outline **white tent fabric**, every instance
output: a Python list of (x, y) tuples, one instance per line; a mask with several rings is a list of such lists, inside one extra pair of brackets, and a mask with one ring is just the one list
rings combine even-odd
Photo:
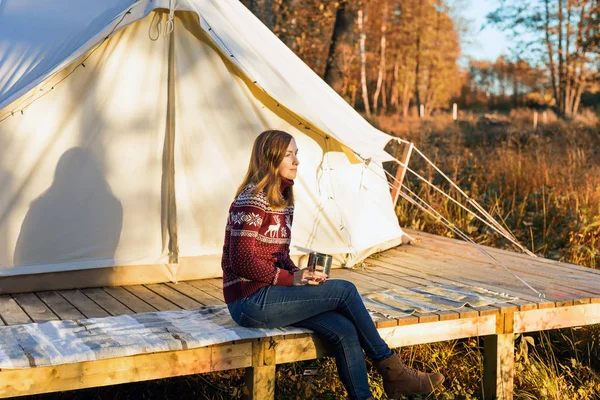
[[(37, 11), (45, 1), (7, 1), (0, 6), (0, 121), (0, 157), (0, 276), (112, 266), (168, 263), (165, 229), (160, 218), (165, 209), (161, 178), (164, 174), (163, 155), (169, 101), (175, 103), (175, 188), (180, 261), (221, 254), (227, 210), (246, 168), (253, 139), (264, 129), (283, 129), (295, 136), (300, 148), (300, 176), (295, 187), (297, 199), (292, 248), (296, 254), (314, 250), (336, 254), (349, 265), (373, 251), (399, 243), (402, 233), (395, 216), (386, 181), (352, 157), (352, 152), (378, 163), (390, 158), (382, 149), (390, 137), (369, 125), (236, 0), (172, 0), (171, 5), (182, 12), (175, 13), (174, 98), (169, 99), (168, 38), (156, 35), (159, 20), (164, 31), (168, 13), (152, 9), (169, 7), (169, 0), (112, 0), (101, 5), (92, 1), (68, 1), (69, 12), (60, 12), (48, 5), (48, 15)], [(219, 276), (221, 267), (213, 262), (196, 269), (194, 277)], [(34, 10), (49, 21), (23, 17)], [(77, 66), (85, 59), (85, 68)]]
[[(167, 97), (167, 44), (164, 40), (153, 42), (146, 37), (151, 22), (146, 19), (116, 34), (93, 55), (85, 69), (78, 70), (46, 96), (33, 103), (24, 114), (9, 118), (0, 123), (0, 263), (2, 274), (46, 272), (117, 265), (144, 264), (165, 262), (161, 233), (161, 199), (162, 143), (164, 139)], [(63, 70), (41, 86), (49, 88), (71, 72), (74, 65)]]

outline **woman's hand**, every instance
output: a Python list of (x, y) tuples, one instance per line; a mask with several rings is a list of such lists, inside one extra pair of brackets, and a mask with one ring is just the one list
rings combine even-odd
[(327, 277), (323, 272), (317, 271), (311, 271), (307, 269), (302, 269), (294, 272), (294, 277), (293, 286), (302, 286), (307, 284), (312, 285), (317, 285), (321, 282), (326, 281)]

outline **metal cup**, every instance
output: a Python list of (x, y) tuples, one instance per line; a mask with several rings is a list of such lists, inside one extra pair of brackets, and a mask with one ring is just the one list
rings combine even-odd
[(331, 255), (315, 252), (310, 252), (308, 260), (308, 269), (312, 272), (317, 271), (322, 272), (328, 277), (329, 277), (332, 264), (332, 257)]

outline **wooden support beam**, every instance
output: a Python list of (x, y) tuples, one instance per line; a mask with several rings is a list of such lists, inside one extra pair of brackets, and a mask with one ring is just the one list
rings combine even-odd
[(4, 369), (0, 371), (0, 398), (4, 398), (52, 392), (72, 390), (171, 377), (192, 374), (249, 367), (252, 360), (252, 342), (243, 342), (241, 343), (229, 343), (196, 349), (172, 351), (93, 361), (75, 363), (53, 366), (22, 369)]
[(252, 343), (252, 366), (247, 368), (245, 372), (245, 378), (248, 394), (247, 398), (253, 400), (273, 400), (275, 397), (276, 361), (275, 347), (277, 343), (274, 339), (266, 338), (268, 339), (258, 339)]
[(399, 195), (401, 189), (401, 185), (404, 179), (406, 173), (408, 162), (412, 152), (413, 146), (412, 142), (404, 145), (403, 153), (400, 160), (398, 160), (404, 164), (404, 166), (398, 164), (398, 167), (395, 178), (396, 180), (392, 183), (393, 187), (391, 194), (394, 206), (396, 205)]
[[(488, 335), (496, 333), (496, 320), (501, 315), (497, 315), (481, 316), (476, 316), (472, 318), (463, 318), (452, 320), (441, 321), (388, 328), (382, 328), (378, 330), (381, 336), (391, 348), (420, 344), (471, 337)], [(427, 331), (427, 335), (422, 333)]]
[(526, 311), (514, 312), (514, 333), (537, 331), (595, 324), (600, 323), (600, 304), (596, 303), (578, 305)]
[[(395, 348), (405, 346), (471, 337), (491, 335), (497, 333), (497, 319), (501, 318), (500, 314), (484, 316), (476, 316), (472, 318), (465, 318), (398, 326), (378, 329), (381, 336), (391, 348)], [(314, 359), (328, 355), (332, 355), (330, 350), (314, 335), (300, 336), (279, 341), (276, 347), (276, 364)]]
[(485, 399), (511, 400), (513, 396), (514, 366), (514, 334), (511, 333), (507, 334), (489, 335), (484, 338), (484, 381), (483, 394)]
[(316, 335), (304, 334), (293, 337), (287, 337), (281, 340), (278, 340), (275, 349), (276, 354), (275, 358), (277, 364), (302, 361), (305, 360), (313, 360), (321, 357), (333, 355), (333, 349), (329, 347), (320, 339)]

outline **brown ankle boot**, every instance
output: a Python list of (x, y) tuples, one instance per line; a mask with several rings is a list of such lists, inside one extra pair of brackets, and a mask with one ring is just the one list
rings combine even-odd
[(382, 361), (374, 363), (377, 369), (382, 376), (384, 389), (388, 397), (392, 399), (404, 394), (420, 394), (429, 393), (444, 381), (444, 376), (440, 373), (424, 373), (407, 367), (402, 361), (398, 354), (394, 353), (392, 356)]

